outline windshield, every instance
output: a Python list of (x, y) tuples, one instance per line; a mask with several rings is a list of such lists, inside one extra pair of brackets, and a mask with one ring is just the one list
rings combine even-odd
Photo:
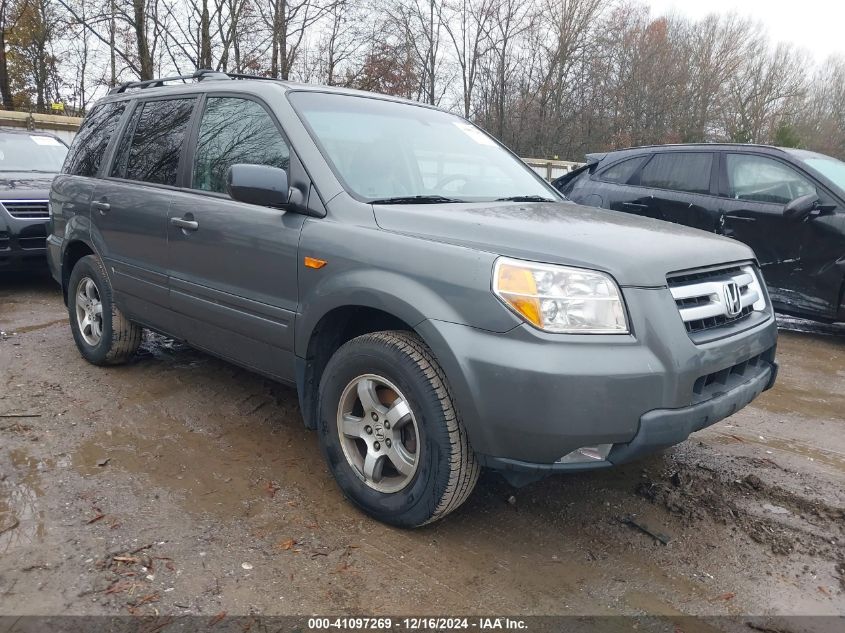
[(31, 134), (20, 134), (0, 133), (0, 172), (25, 172), (29, 171), (59, 173), (68, 150), (64, 144), (50, 136)]
[(845, 163), (837, 159), (825, 155), (807, 151), (793, 151), (793, 154), (803, 163), (831, 181), (838, 187), (845, 191)]
[(297, 92), (290, 95), (291, 102), (335, 172), (348, 191), (359, 198), (374, 202), (396, 198), (398, 203), (466, 201), (488, 201), (509, 197), (561, 200), (560, 196), (526, 166), (481, 130), (456, 116), (430, 108), (366, 97), (312, 92)]

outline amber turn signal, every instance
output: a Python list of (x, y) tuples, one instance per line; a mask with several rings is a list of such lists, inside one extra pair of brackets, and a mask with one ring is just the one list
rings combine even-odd
[(324, 267), (328, 261), (320, 259), (306, 256), (304, 259), (304, 265), (309, 268), (318, 269)]
[(536, 281), (531, 271), (527, 268), (506, 263), (501, 263), (498, 267), (495, 282), (495, 288), (500, 297), (528, 321), (538, 327), (542, 327), (542, 321), (540, 301), (538, 295)]

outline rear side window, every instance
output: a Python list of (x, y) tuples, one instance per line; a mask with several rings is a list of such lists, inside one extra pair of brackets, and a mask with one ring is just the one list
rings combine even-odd
[(744, 154), (726, 154), (725, 159), (728, 182), (728, 195), (735, 199), (777, 204), (785, 204), (801, 196), (816, 193), (816, 189), (812, 183), (794, 169), (776, 160), (767, 157)]
[(73, 141), (63, 171), (69, 174), (92, 177), (96, 175), (99, 169), (102, 158), (106, 151), (110, 140), (125, 109), (125, 102), (105, 104), (95, 107), (85, 120)]
[(642, 171), (640, 177), (640, 185), (650, 187), (691, 193), (706, 194), (710, 193), (710, 183), (713, 158), (713, 153), (677, 152), (655, 154)]
[(221, 193), (226, 193), (226, 172), (231, 165), (240, 163), (264, 165), (288, 169), (290, 155), (289, 149), (273, 120), (260, 104), (248, 99), (225, 97), (208, 98), (201, 121), (193, 169), (192, 188)]
[(145, 102), (138, 105), (135, 110), (118, 147), (111, 173), (115, 177), (157, 184), (176, 185), (180, 157), (193, 107), (196, 100), (192, 98), (180, 98)]
[(600, 180), (607, 182), (623, 184), (627, 182), (645, 160), (647, 156), (638, 156), (621, 161), (601, 172), (598, 176)]

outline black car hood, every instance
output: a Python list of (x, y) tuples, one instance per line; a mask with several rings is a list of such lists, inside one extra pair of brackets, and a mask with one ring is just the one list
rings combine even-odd
[(52, 173), (18, 172), (0, 172), (0, 199), (46, 199), (53, 179), (58, 174)]
[(376, 220), (381, 228), (523, 259), (597, 269), (610, 273), (620, 285), (652, 287), (666, 286), (666, 273), (696, 268), (755, 259), (751, 249), (737, 241), (672, 223), (590, 207), (568, 203), (492, 203), (486, 204), (374, 205)]

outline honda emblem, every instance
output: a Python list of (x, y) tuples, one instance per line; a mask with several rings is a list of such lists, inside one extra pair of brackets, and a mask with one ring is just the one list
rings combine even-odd
[(742, 309), (741, 302), (741, 295), (739, 287), (736, 282), (731, 281), (725, 283), (723, 289), (727, 316), (732, 317), (739, 315)]

